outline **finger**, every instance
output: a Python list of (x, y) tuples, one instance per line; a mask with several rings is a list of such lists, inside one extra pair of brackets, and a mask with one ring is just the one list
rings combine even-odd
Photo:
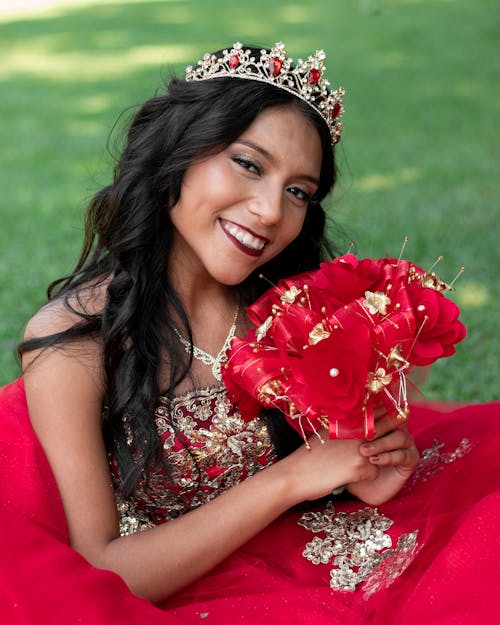
[(384, 417), (388, 415), (386, 408), (383, 406), (379, 406), (374, 409), (374, 417), (375, 421), (377, 421)]
[(395, 467), (413, 469), (418, 460), (418, 453), (415, 447), (411, 447), (406, 449), (397, 449), (369, 457), (369, 461), (379, 467), (393, 466)]
[(375, 433), (374, 440), (392, 431), (397, 429), (406, 428), (406, 421), (401, 420), (396, 416), (385, 413), (385, 415), (380, 417), (375, 423)]
[(415, 445), (413, 439), (407, 430), (401, 430), (394, 430), (383, 436), (372, 441), (368, 441), (361, 444), (359, 449), (362, 456), (373, 456), (382, 453), (398, 449), (406, 449)]

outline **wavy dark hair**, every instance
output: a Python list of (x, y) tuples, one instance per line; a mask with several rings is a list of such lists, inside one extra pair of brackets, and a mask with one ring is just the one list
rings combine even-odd
[[(153, 417), (159, 392), (170, 394), (189, 371), (191, 360), (180, 346), (171, 324), (172, 314), (181, 319), (186, 333), (191, 337), (189, 320), (167, 274), (167, 264), (173, 231), (167, 208), (179, 200), (184, 173), (190, 165), (206, 155), (223, 150), (240, 136), (264, 109), (281, 106), (292, 106), (303, 114), (319, 132), (323, 151), (319, 188), (308, 206), (304, 225), (298, 237), (282, 252), (259, 270), (274, 282), (283, 277), (317, 267), (322, 259), (330, 253), (325, 237), (325, 214), (320, 203), (335, 183), (334, 156), (326, 123), (309, 105), (290, 93), (265, 83), (224, 77), (197, 82), (188, 82), (174, 77), (168, 83), (164, 92), (146, 101), (132, 119), (121, 155), (115, 167), (113, 181), (94, 196), (88, 207), (84, 242), (79, 260), (71, 273), (53, 282), (48, 289), (48, 300), (62, 299), (66, 307), (80, 318), (68, 331), (26, 341), (19, 346), (18, 353), (49, 346), (66, 345), (83, 337), (94, 337), (102, 343), (102, 362), (106, 386), (103, 411), (103, 429), (106, 446), (115, 459), (119, 470), (121, 495), (127, 497), (134, 491), (140, 479), (161, 464), (161, 446)], [(240, 287), (247, 301), (259, 295), (267, 287), (255, 272)], [(85, 303), (89, 290), (106, 284), (106, 298), (102, 310), (91, 311)], [(270, 432), (280, 454), (284, 454), (298, 443), (286, 441), (279, 425)], [(167, 354), (170, 378), (167, 389), (159, 389), (158, 370), (163, 353)]]

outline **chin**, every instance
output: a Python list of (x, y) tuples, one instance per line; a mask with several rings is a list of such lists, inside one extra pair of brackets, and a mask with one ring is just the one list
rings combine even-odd
[(253, 271), (255, 271), (256, 267), (252, 267), (252, 268), (246, 271), (235, 271), (234, 268), (228, 267), (225, 271), (218, 271), (211, 274), (213, 279), (219, 283), (226, 286), (235, 286), (239, 285), (244, 282)]
[(221, 284), (228, 287), (237, 286), (243, 283), (248, 277), (251, 273), (247, 273), (239, 276), (231, 276), (216, 278), (217, 281)]

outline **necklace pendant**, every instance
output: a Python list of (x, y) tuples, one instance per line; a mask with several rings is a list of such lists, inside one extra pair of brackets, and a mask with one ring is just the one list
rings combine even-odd
[(235, 338), (237, 321), (239, 316), (240, 304), (238, 304), (234, 319), (223, 345), (219, 352), (215, 357), (187, 341), (175, 326), (172, 327), (180, 342), (184, 346), (186, 353), (191, 354), (194, 359), (198, 360), (204, 364), (211, 367), (212, 375), (218, 382), (222, 382), (222, 366), (227, 360), (227, 351), (229, 350), (232, 339)]
[(222, 361), (216, 360), (213, 365), (211, 371), (212, 369), (212, 374), (215, 379), (219, 382), (223, 381), (222, 380)]

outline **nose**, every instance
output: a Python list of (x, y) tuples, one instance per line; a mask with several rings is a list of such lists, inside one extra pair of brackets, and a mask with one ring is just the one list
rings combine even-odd
[(260, 194), (253, 196), (250, 200), (248, 206), (249, 212), (256, 216), (260, 223), (265, 226), (273, 226), (277, 224), (281, 221), (283, 212), (281, 189), (279, 192), (270, 190), (268, 190)]

